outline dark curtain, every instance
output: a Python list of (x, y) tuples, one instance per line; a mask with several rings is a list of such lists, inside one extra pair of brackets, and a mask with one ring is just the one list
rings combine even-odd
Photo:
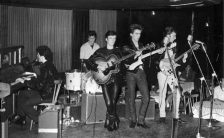
[(79, 58), (80, 54), (80, 49), (81, 45), (87, 41), (87, 37), (89, 29), (89, 10), (82, 10), (78, 9), (80, 10), (73, 10), (73, 14), (72, 37), (72, 69), (80, 69), (80, 65), (81, 63)]
[(8, 35), (7, 36), (8, 30), (8, 25), (7, 27), (8, 21), (8, 15), (7, 17), (8, 13), (8, 6), (2, 5), (0, 5), (0, 48), (2, 48), (7, 47), (7, 43)]

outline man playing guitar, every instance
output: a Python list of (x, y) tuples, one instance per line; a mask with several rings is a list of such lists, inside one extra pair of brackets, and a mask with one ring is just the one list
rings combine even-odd
[(103, 94), (107, 109), (106, 118), (104, 127), (108, 129), (108, 131), (110, 131), (117, 130), (119, 126), (119, 122), (120, 122), (116, 112), (116, 105), (120, 90), (121, 86), (120, 87), (121, 81), (120, 83), (121, 74), (119, 73), (120, 69), (120, 64), (118, 64), (114, 65), (114, 61), (115, 63), (121, 56), (120, 50), (119, 48), (115, 48), (114, 43), (115, 45), (117, 35), (115, 31), (109, 31), (105, 34), (106, 46), (106, 47), (101, 48), (96, 51), (87, 61), (86, 63), (90, 70), (92, 70), (96, 75), (99, 71), (99, 78), (102, 77), (108, 77), (105, 75), (110, 74), (110, 70), (107, 71), (108, 68), (113, 68), (110, 77), (104, 81), (103, 81), (99, 83), (102, 87)]
[[(159, 66), (161, 71), (159, 72), (158, 72), (157, 76), (159, 87), (159, 102), (160, 116), (160, 120), (158, 120), (162, 123), (165, 123), (166, 114), (165, 107), (165, 102), (167, 90), (167, 86), (168, 84), (173, 94), (177, 95), (176, 96), (174, 104), (175, 111), (174, 115), (174, 119), (175, 119), (179, 122), (184, 123), (184, 121), (179, 118), (179, 110), (180, 96), (181, 98), (180, 92), (178, 88), (176, 88), (178, 85), (178, 80), (175, 76), (173, 71), (172, 68), (173, 67), (174, 71), (177, 66), (179, 66), (178, 63), (177, 65), (173, 59), (174, 55), (175, 57), (176, 50), (169, 47), (174, 47), (176, 46), (176, 42), (174, 42), (176, 39), (176, 33), (173, 27), (166, 27), (165, 30), (165, 35), (163, 41), (164, 46), (167, 47), (165, 53), (164, 57), (160, 62)], [(182, 62), (186, 62), (186, 58), (188, 57), (187, 53), (183, 55)], [(170, 63), (170, 58), (171, 60), (171, 62), (173, 66), (171, 66)]]

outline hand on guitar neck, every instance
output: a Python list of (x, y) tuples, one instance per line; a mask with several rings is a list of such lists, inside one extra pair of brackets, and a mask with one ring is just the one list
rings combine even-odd
[[(183, 58), (183, 61), (185, 64), (186, 60), (187, 56), (188, 58), (188, 53), (192, 51), (192, 50), (196, 50), (198, 49), (200, 45), (196, 44), (195, 44), (191, 47), (192, 48), (188, 50), (179, 56), (180, 57), (175, 58), (175, 54), (171, 57), (172, 65), (174, 69), (179, 66), (181, 66), (175, 62), (177, 62), (177, 61)], [(161, 60), (159, 66), (161, 71), (166, 75), (171, 75), (173, 72), (172, 71), (170, 62), (168, 58), (165, 58)]]

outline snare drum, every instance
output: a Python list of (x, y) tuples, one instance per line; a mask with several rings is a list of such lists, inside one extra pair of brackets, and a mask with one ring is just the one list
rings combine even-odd
[(75, 70), (74, 72), (69, 72), (65, 73), (66, 77), (66, 89), (69, 90), (77, 91), (81, 90), (81, 86), (82, 74), (85, 74), (81, 72)]

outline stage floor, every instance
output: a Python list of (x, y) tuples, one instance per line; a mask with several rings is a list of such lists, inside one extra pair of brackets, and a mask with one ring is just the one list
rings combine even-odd
[[(155, 120), (146, 120), (146, 124), (151, 127), (147, 129), (139, 128), (137, 127), (133, 129), (129, 128), (129, 123), (127, 119), (121, 117), (120, 127), (117, 131), (109, 132), (104, 127), (104, 123), (96, 124), (89, 124), (87, 125), (79, 123), (73, 123), (67, 126), (63, 125), (63, 138), (167, 138), (171, 137), (172, 124), (171, 121), (171, 113), (168, 111), (167, 124), (160, 124), (158, 121), (158, 109), (156, 109), (156, 116)], [(188, 122), (185, 124), (178, 124), (175, 130), (175, 138), (195, 138), (198, 133), (198, 119), (192, 117), (188, 115), (181, 115), (182, 119)], [(37, 130), (37, 126), (33, 127), (32, 131), (29, 131), (29, 122), (27, 125), (23, 127), (12, 124), (9, 125), (9, 138), (38, 138)], [(209, 121), (202, 119), (202, 125), (200, 135), (206, 138), (224, 138), (224, 122), (213, 122), (212, 125), (217, 126), (214, 130), (207, 127)]]

